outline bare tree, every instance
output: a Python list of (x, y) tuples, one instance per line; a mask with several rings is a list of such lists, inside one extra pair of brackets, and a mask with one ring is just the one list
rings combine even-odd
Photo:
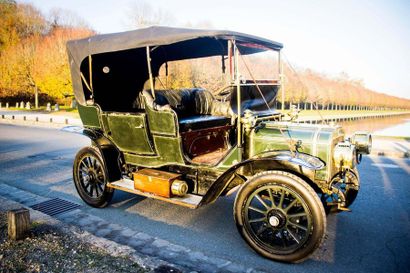
[(43, 16), (37, 8), (30, 4), (18, 4), (17, 14), (19, 22), (17, 26), (18, 30), (20, 34), (20, 37), (25, 38), (29, 37), (32, 35), (43, 34), (46, 29), (47, 24)]
[(167, 11), (160, 8), (155, 8), (150, 4), (142, 0), (138, 0), (132, 4), (129, 8), (128, 15), (128, 25), (134, 28), (138, 28), (150, 26), (155, 25), (170, 25), (176, 22), (171, 13)]
[(90, 29), (89, 24), (86, 22), (87, 21), (75, 13), (69, 10), (60, 8), (53, 8), (49, 13), (48, 19), (52, 28), (57, 27), (68, 27), (81, 28)]

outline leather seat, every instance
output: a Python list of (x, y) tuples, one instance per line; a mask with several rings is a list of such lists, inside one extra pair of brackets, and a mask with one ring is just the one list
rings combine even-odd
[(179, 119), (179, 125), (180, 131), (185, 132), (185, 131), (194, 130), (192, 131), (197, 130), (215, 127), (230, 125), (231, 119), (227, 117), (220, 116), (202, 115), (196, 115), (194, 116), (184, 117)]

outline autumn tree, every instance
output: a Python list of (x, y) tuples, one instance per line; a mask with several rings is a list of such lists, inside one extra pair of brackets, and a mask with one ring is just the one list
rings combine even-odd
[(15, 45), (23, 39), (29, 38), (34, 35), (38, 35), (43, 34), (47, 27), (47, 22), (39, 11), (33, 6), (29, 4), (18, 4), (12, 0), (0, 0), (0, 54), (7, 48)]
[(89, 36), (93, 33), (87, 29), (77, 29), (60, 27), (58, 28), (54, 28), (48, 35), (43, 38), (36, 48), (34, 59), (33, 76), (38, 88), (43, 92), (54, 98), (63, 99), (65, 95), (72, 94), (71, 78), (66, 51), (66, 41)]
[(38, 92), (56, 100), (62, 100), (66, 94), (72, 94), (71, 80), (66, 50), (66, 41), (90, 36), (94, 33), (87, 28), (81, 27), (84, 23), (73, 15), (62, 11), (54, 11), (50, 24), (32, 5), (26, 4), (17, 4), (12, 1), (2, 1), (0, 5), (0, 12), (4, 16), (0, 18), (7, 26), (6, 32), (1, 32), (0, 39), (2, 48), (0, 56), (0, 97), (32, 97)]

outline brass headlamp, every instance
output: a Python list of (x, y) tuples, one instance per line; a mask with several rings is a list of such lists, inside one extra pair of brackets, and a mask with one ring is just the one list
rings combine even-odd
[(371, 153), (372, 143), (372, 137), (370, 133), (368, 132), (363, 131), (359, 131), (354, 134), (352, 138), (352, 142), (355, 146), (358, 154), (369, 154)]

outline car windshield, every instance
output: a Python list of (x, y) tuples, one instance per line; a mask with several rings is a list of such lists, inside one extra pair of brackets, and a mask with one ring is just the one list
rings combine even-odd
[[(279, 55), (278, 51), (267, 49), (266, 50), (252, 54), (244, 55), (240, 54), (239, 61), (239, 66), (238, 68), (241, 79), (249, 81), (256, 80), (279, 80)], [(245, 50), (246, 47), (255, 47), (259, 45), (247, 44), (245, 45), (238, 45), (238, 49), (240, 53)]]
[[(239, 55), (238, 66), (238, 70), (241, 87), (241, 95), (240, 99), (241, 103), (241, 114), (243, 114), (245, 110), (251, 110), (259, 115), (271, 115), (276, 114), (275, 107), (275, 102), (280, 85), (279, 76), (280, 71), (279, 62), (279, 52), (265, 48), (256, 44), (251, 44), (238, 44)], [(231, 107), (236, 114), (238, 112), (237, 105), (237, 94), (235, 91), (235, 86), (232, 85), (231, 90), (230, 103)], [(262, 49), (260, 51), (253, 54), (241, 54), (241, 52), (246, 51), (247, 47)]]

